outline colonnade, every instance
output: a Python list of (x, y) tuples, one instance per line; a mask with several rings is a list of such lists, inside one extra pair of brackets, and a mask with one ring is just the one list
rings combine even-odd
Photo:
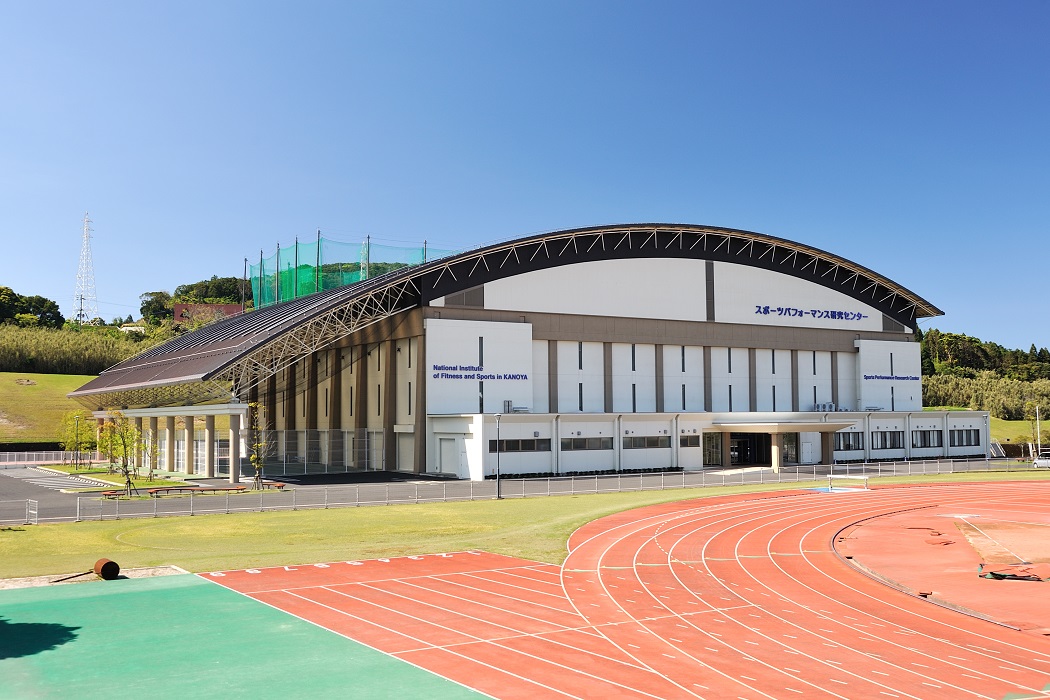
[[(242, 455), (241, 443), (246, 436), (243, 427), (247, 417), (248, 405), (243, 403), (224, 404), (123, 410), (121, 414), (132, 422), (137, 435), (134, 462), (136, 468), (151, 467), (156, 470), (161, 461), (159, 451), (162, 443), (164, 454), (163, 464), (166, 472), (175, 472), (181, 465), (181, 472), (211, 478), (216, 476), (217, 457), (215, 447), (219, 435), (216, 429), (216, 415), (226, 415), (229, 420), (228, 436), (229, 446), (229, 482), (239, 483)], [(195, 434), (197, 417), (204, 418), (203, 463), (200, 470), (196, 470), (197, 461)], [(115, 420), (113, 414), (106, 412), (95, 412), (99, 430), (109, 421)], [(181, 440), (184, 448), (180, 465), (176, 458), (176, 443)]]

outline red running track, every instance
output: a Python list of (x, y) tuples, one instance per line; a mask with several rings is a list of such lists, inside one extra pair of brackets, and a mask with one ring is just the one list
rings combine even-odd
[(783, 492), (700, 499), (638, 509), (592, 522), (571, 535), (568, 556), (562, 567), (475, 552), (212, 573), (205, 577), (494, 697), (665, 698), (967, 698), (1050, 697), (1050, 639), (960, 613), (889, 587), (851, 568), (832, 548), (838, 532), (854, 523), (907, 509), (1050, 503), (1050, 484), (1026, 482), (883, 488), (853, 493)]

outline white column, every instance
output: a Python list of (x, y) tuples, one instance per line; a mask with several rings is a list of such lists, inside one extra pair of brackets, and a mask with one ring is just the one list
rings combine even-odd
[(133, 465), (135, 470), (138, 471), (143, 466), (142, 457), (143, 457), (142, 450), (143, 428), (143, 421), (142, 417), (135, 417), (133, 420), (135, 430), (138, 437), (135, 448)]
[(166, 441), (165, 445), (166, 459), (165, 465), (168, 472), (175, 472), (175, 420), (174, 416), (165, 416), (165, 427)]
[(230, 426), (229, 433), (229, 456), (230, 466), (229, 483), (239, 483), (240, 477), (240, 443), (241, 435), (239, 414), (230, 414), (229, 419)]
[(148, 421), (151, 448), (149, 458), (151, 463), (149, 468), (155, 471), (159, 456), (157, 451), (159, 446), (158, 425), (158, 421), (156, 416), (150, 416)]
[(771, 466), (774, 473), (779, 473), (782, 462), (784, 447), (784, 435), (780, 433), (771, 434)]
[(204, 468), (206, 477), (211, 478), (215, 477), (215, 419), (214, 415), (205, 415), (205, 422), (204, 436), (205, 444), (205, 460)]
[(194, 434), (194, 416), (188, 415), (183, 417), (183, 427), (185, 443), (184, 458), (184, 470), (186, 474), (194, 474), (195, 451)]

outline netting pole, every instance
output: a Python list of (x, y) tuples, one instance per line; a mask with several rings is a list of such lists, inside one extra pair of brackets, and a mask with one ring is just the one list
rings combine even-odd
[(263, 300), (265, 295), (264, 292), (264, 274), (265, 270), (263, 260), (264, 260), (263, 256), (264, 252), (260, 248), (259, 269), (259, 281), (257, 286), (259, 299), (255, 299), (255, 304), (256, 308), (262, 308), (264, 305)]
[(317, 234), (316, 265), (315, 266), (315, 293), (320, 291), (320, 279), (319, 279), (321, 272), (321, 232), (318, 227)]
[(280, 265), (280, 245), (278, 242), (277, 247), (275, 269), (275, 303), (280, 303), (280, 274), (281, 270)]
[(295, 241), (294, 269), (293, 271), (293, 288), (292, 299), (296, 299), (299, 295), (298, 278), (299, 256), (299, 250), (298, 239), (296, 236)]

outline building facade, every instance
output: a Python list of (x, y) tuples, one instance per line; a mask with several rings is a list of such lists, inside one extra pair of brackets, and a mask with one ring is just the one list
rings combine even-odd
[[(221, 469), (221, 460), (206, 457), (225, 441), (236, 464), (250, 444), (265, 443), (270, 469), (302, 472), (378, 469), (482, 480), (499, 469), (505, 475), (755, 466), (777, 469), (801, 464), (985, 456), (990, 442), (986, 412), (923, 412), (917, 321), (941, 312), (903, 287), (850, 261), (797, 243), (756, 233), (700, 226), (645, 224), (560, 231), (497, 244), (225, 320), (116, 366), (72, 395), (104, 414), (117, 408), (140, 422), (163, 416), (190, 416), (177, 431), (155, 426), (165, 445), (196, 444), (160, 458), (181, 470)], [(201, 435), (192, 416), (233, 415), (237, 432)], [(265, 439), (240, 435), (246, 426), (258, 427)]]

